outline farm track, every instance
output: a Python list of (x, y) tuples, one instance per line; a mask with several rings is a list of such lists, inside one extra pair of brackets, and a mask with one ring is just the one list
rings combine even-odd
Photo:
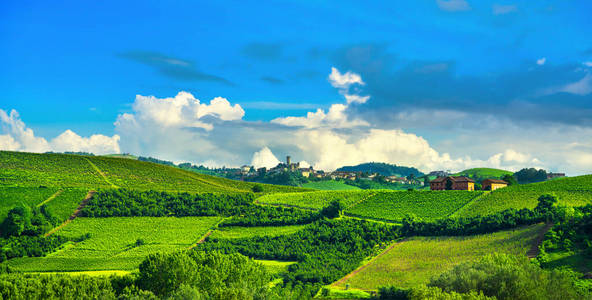
[(82, 209), (85, 207), (96, 192), (96, 191), (92, 190), (87, 193), (86, 197), (85, 197), (77, 208), (69, 218), (57, 227), (56, 227), (43, 236), (47, 237), (53, 234), (70, 223), (76, 218), (78, 217)]
[(555, 225), (551, 222), (546, 224), (532, 244), (531, 248), (527, 253), (527, 257), (531, 259), (537, 257), (539, 253), (539, 246), (540, 246), (544, 239), (545, 234)]
[(217, 229), (219, 224), (220, 224), (225, 220), (230, 218), (231, 217), (227, 217), (222, 219), (217, 223), (206, 233), (198, 239), (195, 243), (191, 245), (188, 249), (192, 249), (196, 247), (199, 243), (200, 244), (204, 243), (209, 236)]
[(61, 190), (59, 190), (48, 198), (42, 202), (36, 205), (38, 206), (35, 207), (40, 207), (56, 198), (58, 196), (64, 191), (60, 189)]
[(475, 197), (468, 202), (464, 205), (451, 214), (446, 217), (456, 217), (462, 212), (466, 209), (473, 203), (480, 199), (489, 195), (490, 191), (484, 191), (482, 194)]
[(109, 181), (109, 180), (105, 174), (93, 163), (87, 158), (85, 156), (85, 160), (91, 165), (93, 169), (98, 172), (100, 176), (102, 176), (105, 181), (114, 188), (118, 188), (118, 186)]
[(380, 257), (386, 254), (392, 250), (395, 247), (408, 240), (407, 239), (407, 238), (403, 239), (403, 240), (396, 242), (380, 253), (361, 266), (356, 269), (330, 285), (330, 286), (335, 287), (336, 287), (341, 284), (348, 279), (354, 276), (358, 273), (365, 269), (367, 266)]

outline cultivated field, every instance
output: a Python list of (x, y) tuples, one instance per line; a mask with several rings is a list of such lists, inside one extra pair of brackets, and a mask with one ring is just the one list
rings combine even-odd
[(219, 228), (212, 232), (209, 238), (222, 239), (247, 238), (258, 236), (273, 236), (286, 235), (294, 233), (303, 229), (306, 225), (294, 225), (292, 226), (270, 227), (239, 227), (235, 226), (229, 227), (223, 227)]
[(351, 207), (359, 202), (376, 193), (376, 191), (368, 190), (358, 190), (356, 191), (322, 191), (299, 193), (290, 193), (266, 195), (258, 198), (257, 202), (261, 204), (276, 205), (282, 205), (315, 209), (321, 209), (331, 203), (332, 201), (337, 200), (341, 201), (345, 206), (347, 208)]
[(43, 258), (22, 258), (9, 261), (9, 265), (18, 270), (33, 272), (62, 271), (119, 270), (125, 270), (136, 269), (146, 255), (157, 252), (169, 252), (188, 248), (196, 242), (216, 224), (220, 221), (222, 217), (186, 217), (182, 218), (170, 217), (114, 217), (110, 218), (78, 218), (54, 234), (75, 239), (90, 234), (89, 238), (77, 243), (70, 243), (57, 252)]
[(462, 262), (475, 260), (484, 255), (495, 252), (524, 255), (530, 250), (538, 235), (543, 234), (544, 224), (539, 224), (513, 230), (503, 231), (490, 234), (461, 237), (413, 237), (393, 245), (366, 265), (332, 285), (343, 289), (348, 283), (352, 289), (375, 290), (382, 286), (393, 285), (404, 288), (411, 287), (427, 283), (431, 278), (449, 269)]
[(360, 188), (358, 187), (346, 184), (340, 181), (330, 180), (326, 180), (322, 181), (314, 182), (309, 182), (302, 185), (302, 187), (320, 190), (359, 190)]
[(379, 219), (390, 221), (399, 221), (407, 215), (411, 214), (424, 219), (433, 219), (446, 217), (461, 208), (475, 198), (483, 193), (479, 191), (472, 192), (466, 191), (378, 191), (372, 196), (368, 198), (351, 208), (346, 210), (346, 214), (363, 218)]

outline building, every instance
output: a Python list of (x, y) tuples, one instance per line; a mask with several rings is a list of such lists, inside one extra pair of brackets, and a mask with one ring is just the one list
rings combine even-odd
[(565, 173), (547, 173), (547, 180), (553, 179), (556, 178), (564, 177), (566, 176)]
[(502, 180), (496, 179), (486, 179), (482, 181), (482, 189), (484, 190), (488, 190), (492, 191), (501, 188), (505, 187), (509, 184), (507, 182)]
[(450, 176), (445, 177), (439, 177), (435, 179), (430, 182), (430, 190), (463, 190), (474, 191), (474, 185), (475, 181), (467, 177), (461, 176), (456, 177)]
[(314, 174), (314, 171), (312, 167), (308, 168), (299, 168), (298, 171), (303, 177), (307, 177), (308, 178), (310, 174)]
[(445, 177), (449, 176), (449, 172), (443, 171), (433, 171), (426, 175), (429, 176)]
[(251, 168), (251, 166), (246, 165), (242, 165), (240, 169), (241, 169), (241, 173), (246, 174), (250, 172)]

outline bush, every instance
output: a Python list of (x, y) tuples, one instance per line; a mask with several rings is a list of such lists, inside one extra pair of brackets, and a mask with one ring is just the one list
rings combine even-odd
[(255, 184), (252, 188), (252, 191), (255, 193), (259, 193), (263, 192), (263, 186), (259, 184)]

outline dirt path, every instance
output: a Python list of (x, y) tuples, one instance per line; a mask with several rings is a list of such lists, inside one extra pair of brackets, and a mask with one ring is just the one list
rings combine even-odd
[(40, 207), (45, 204), (51, 201), (61, 194), (64, 191), (60, 189), (55, 193), (45, 200), (37, 205), (37, 207)]
[(92, 190), (87, 193), (87, 194), (85, 198), (69, 218), (57, 227), (45, 234), (45, 237), (49, 236), (66, 226), (71, 222), (77, 217), (78, 217), (82, 209), (85, 207), (96, 192), (96, 191)]
[(341, 284), (345, 282), (348, 279), (354, 276), (358, 273), (365, 269), (366, 267), (377, 259), (391, 251), (395, 246), (399, 245), (404, 242), (407, 241), (407, 238), (393, 244), (366, 263), (353, 271), (337, 281), (331, 284), (330, 286), (336, 287)]
[(539, 253), (539, 247), (543, 241), (544, 240), (544, 236), (554, 225), (555, 224), (551, 222), (546, 224), (532, 244), (531, 248), (527, 253), (527, 257), (531, 259), (537, 257)]
[(105, 174), (93, 163), (87, 158), (85, 158), (87, 161), (98, 174), (99, 172), (99, 174), (105, 181), (106, 182), (114, 188), (118, 188), (118, 186), (109, 181), (109, 180)]

